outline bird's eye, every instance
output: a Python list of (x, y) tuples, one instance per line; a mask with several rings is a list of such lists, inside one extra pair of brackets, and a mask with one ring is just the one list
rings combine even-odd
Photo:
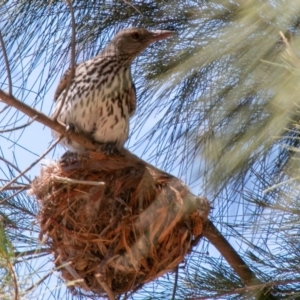
[(133, 34), (131, 35), (134, 40), (138, 40), (140, 38), (140, 34), (137, 32), (133, 32), (135, 33), (131, 33)]

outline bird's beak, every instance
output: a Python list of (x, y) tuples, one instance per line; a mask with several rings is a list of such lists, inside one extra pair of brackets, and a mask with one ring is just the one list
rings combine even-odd
[(158, 30), (154, 31), (151, 31), (152, 35), (151, 40), (150, 38), (151, 42), (153, 42), (161, 40), (166, 39), (176, 34), (174, 33), (176, 32), (165, 30)]

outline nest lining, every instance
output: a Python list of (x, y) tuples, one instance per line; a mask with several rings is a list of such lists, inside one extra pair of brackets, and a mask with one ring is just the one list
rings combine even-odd
[(201, 234), (203, 225), (209, 212), (209, 205), (206, 199), (193, 196), (183, 182), (176, 178), (144, 163), (138, 159), (130, 159), (122, 157), (110, 159), (105, 158), (100, 154), (92, 152), (81, 156), (68, 155), (60, 162), (55, 162), (43, 168), (39, 177), (33, 183), (32, 190), (40, 204), (39, 220), (42, 235), (53, 251), (55, 264), (60, 270), (63, 278), (68, 281), (78, 280), (73, 289), (82, 289), (98, 295), (109, 293), (116, 295), (136, 289), (175, 268), (191, 250), (193, 243)]

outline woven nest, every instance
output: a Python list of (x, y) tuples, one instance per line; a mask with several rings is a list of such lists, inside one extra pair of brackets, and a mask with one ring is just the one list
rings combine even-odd
[(56, 265), (65, 280), (75, 282), (72, 288), (79, 292), (78, 288), (99, 295), (107, 293), (110, 298), (119, 294), (137, 289), (146, 283), (174, 269), (184, 258), (201, 236), (202, 226), (206, 219), (209, 211), (209, 204), (205, 198), (198, 198), (192, 195), (182, 181), (149, 165), (136, 157), (107, 157), (99, 153), (91, 152), (82, 156), (66, 154), (60, 162), (54, 162), (43, 168), (40, 175), (33, 183), (32, 190), (40, 204), (39, 220), (41, 229), (41, 236), (53, 251)]

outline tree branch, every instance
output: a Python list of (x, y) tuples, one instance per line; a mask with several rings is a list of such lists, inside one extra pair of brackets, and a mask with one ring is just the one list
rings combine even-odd
[(209, 219), (203, 231), (203, 236), (207, 238), (217, 249), (222, 255), (244, 283), (247, 286), (255, 284), (260, 284), (260, 281), (255, 275), (245, 262), (225, 238), (222, 234), (214, 225)]
[(13, 107), (27, 115), (32, 118), (33, 118), (40, 123), (56, 131), (62, 135), (67, 136), (73, 140), (87, 149), (93, 151), (97, 149), (96, 145), (92, 143), (89, 139), (82, 134), (77, 133), (73, 132), (67, 133), (65, 127), (56, 121), (52, 120), (47, 116), (39, 111), (24, 103), (0, 89), (0, 99), (8, 105)]

